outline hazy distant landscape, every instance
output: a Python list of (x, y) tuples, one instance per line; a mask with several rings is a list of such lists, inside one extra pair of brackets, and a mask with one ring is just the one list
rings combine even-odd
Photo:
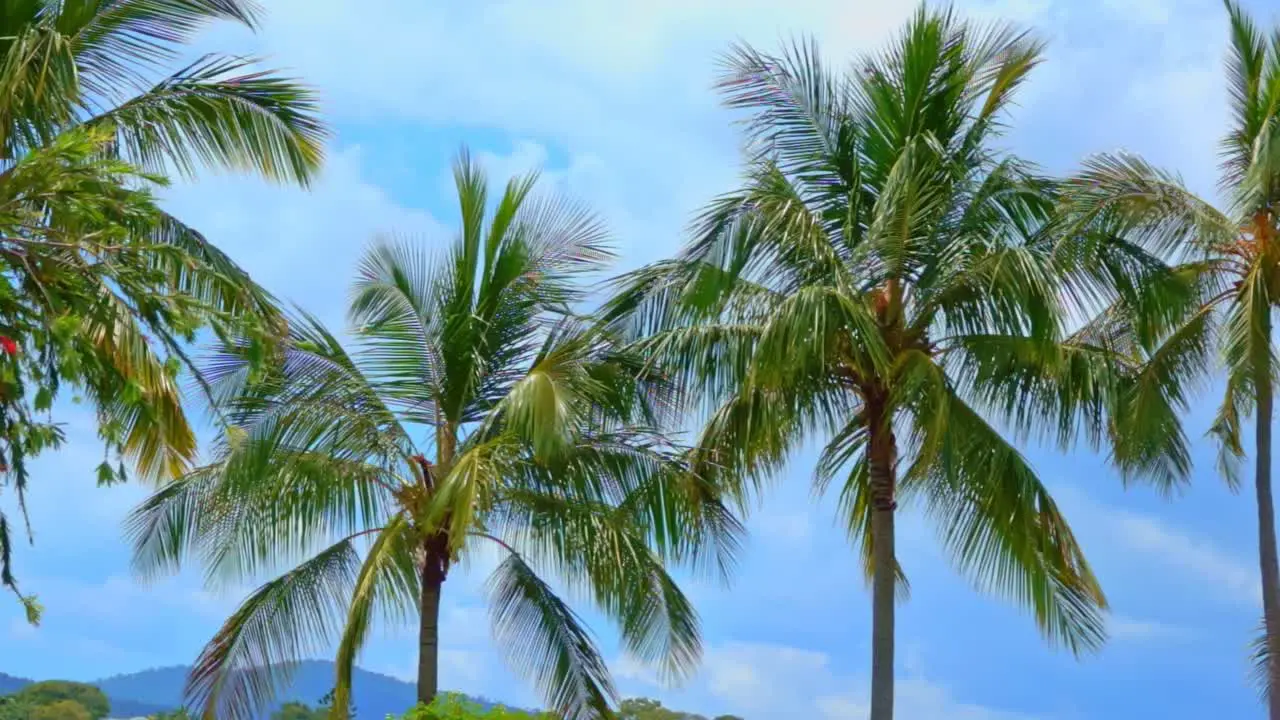
[[(136, 718), (174, 710), (181, 706), (183, 688), (190, 668), (186, 666), (171, 666), (88, 681), (104, 691), (111, 702), (111, 718)], [(414, 704), (414, 685), (384, 675), (357, 668), (353, 680), (353, 692), (356, 716), (362, 720), (381, 720), (390, 714), (397, 715)], [(289, 689), (281, 694), (277, 703), (260, 716), (266, 718), (283, 703), (294, 701), (313, 705), (332, 689), (335, 673), (334, 663), (326, 661), (307, 661), (300, 664)], [(12, 693), (34, 681), (56, 678), (22, 678), (0, 673), (0, 696)], [(486, 707), (492, 703), (482, 699), (472, 698)]]

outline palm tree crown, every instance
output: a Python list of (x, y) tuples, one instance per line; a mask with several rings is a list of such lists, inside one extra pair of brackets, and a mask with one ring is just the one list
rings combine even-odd
[(872, 574), (874, 602), (872, 718), (891, 718), (893, 576), (901, 576), (893, 550), (893, 514), (899, 502), (921, 502), (960, 569), (975, 575), (977, 584), (1028, 605), (1045, 635), (1077, 652), (1097, 647), (1104, 638), (1102, 594), (1069, 528), (1036, 473), (991, 422), (999, 421), (1020, 432), (1063, 432), (1072, 422), (1043, 405), (1044, 394), (1005, 379), (1008, 365), (1062, 341), (1055, 247), (1049, 232), (1055, 192), (1028, 164), (992, 149), (1013, 94), (1039, 59), (1040, 43), (1011, 28), (968, 26), (946, 11), (920, 10), (896, 42), (846, 76), (830, 71), (813, 45), (800, 43), (778, 57), (740, 46), (728, 57), (721, 87), (729, 107), (745, 111), (749, 155), (743, 187), (719, 198), (695, 221), (690, 242), (677, 258), (627, 275), (604, 317), (700, 397), (709, 416), (694, 453), (705, 472), (760, 479), (779, 468), (794, 447), (814, 433), (827, 437), (815, 477), (820, 492), (838, 479), (841, 510)]
[(619, 625), (626, 650), (679, 676), (701, 656), (696, 613), (663, 567), (665, 558), (727, 568), (740, 528), (713, 487), (690, 474), (684, 456), (654, 429), (665, 415), (669, 390), (600, 330), (575, 318), (569, 309), (581, 296), (574, 282), (609, 258), (604, 230), (592, 214), (573, 204), (533, 196), (534, 175), (511, 180), (489, 215), (485, 176), (465, 154), (455, 167), (462, 230), (446, 254), (434, 257), (417, 244), (381, 241), (360, 264), (350, 309), (354, 341), (343, 343), (308, 315), (296, 318), (284, 353), (263, 373), (255, 373), (235, 345), (221, 350), (206, 367), (218, 405), (234, 426), (211, 462), (158, 493), (135, 512), (132, 526), (141, 568), (162, 569), (194, 551), (215, 577), (246, 578), (299, 556), (307, 559), (255, 591), (208, 645), (192, 672), (190, 697), (218, 717), (244, 718), (269, 697), (289, 661), (338, 641), (337, 707), (345, 707), (352, 667), (377, 612), (420, 619), (419, 700), (429, 703), (436, 694), (437, 619), (442, 585), (451, 569), (489, 545), (505, 556), (487, 583), (494, 629), (514, 667), (532, 676), (551, 706), (569, 718), (604, 716), (614, 695), (608, 671), (588, 631), (544, 577), (547, 572), (586, 595)]

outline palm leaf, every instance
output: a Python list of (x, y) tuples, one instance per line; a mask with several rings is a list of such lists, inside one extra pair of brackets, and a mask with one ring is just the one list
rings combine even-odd
[(594, 641), (575, 613), (568, 607), (519, 555), (510, 554), (495, 570), (487, 585), (494, 631), (510, 665), (530, 674), (549, 705), (568, 720), (582, 720), (610, 714), (610, 703), (617, 697), (608, 669)]
[(349, 539), (335, 544), (284, 575), (259, 587), (251, 594), (202, 651), (193, 666), (185, 692), (187, 702), (200, 709), (205, 720), (216, 718), (246, 719), (255, 717), (289, 680), (295, 663), (326, 647), (338, 630), (336, 619), (340, 618), (359, 572), (360, 561)]

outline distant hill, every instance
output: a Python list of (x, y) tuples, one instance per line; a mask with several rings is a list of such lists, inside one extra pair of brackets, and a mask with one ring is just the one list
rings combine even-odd
[[(108, 696), (111, 708), (111, 716), (115, 718), (129, 718), (146, 716), (171, 709), (177, 705), (161, 704), (153, 704), (142, 702), (123, 696), (112, 696), (110, 692), (105, 691)], [(35, 681), (0, 673), (0, 695), (5, 695), (13, 693)]]
[[(182, 693), (190, 667), (172, 666), (105, 678), (95, 682), (113, 701), (113, 716), (118, 716), (114, 704), (115, 698), (124, 698), (167, 708), (177, 708), (182, 702)], [(387, 676), (356, 668), (353, 678), (353, 697), (358, 718), (362, 720), (383, 720), (387, 714), (401, 714), (415, 702), (415, 689), (413, 685)], [(314, 705), (332, 689), (336, 672), (333, 663), (328, 661), (305, 661), (298, 666), (289, 689), (280, 695), (279, 702), (296, 701)]]
[(31, 681), (24, 678), (20, 678), (0, 673), (0, 695), (11, 694), (27, 684), (29, 684)]
[[(91, 683), (102, 689), (111, 701), (111, 718), (132, 718), (174, 709), (181, 705), (183, 690), (189, 668), (185, 666), (172, 666), (105, 678)], [(400, 715), (416, 701), (414, 685), (387, 676), (357, 668), (353, 676), (353, 696), (357, 719), (362, 720), (383, 720), (389, 714)], [(328, 661), (305, 661), (299, 665), (289, 689), (281, 694), (278, 702), (299, 701), (313, 706), (332, 689), (336, 671), (333, 663)], [(0, 694), (12, 693), (33, 681), (0, 673)], [(489, 707), (492, 703), (475, 697), (477, 702)]]

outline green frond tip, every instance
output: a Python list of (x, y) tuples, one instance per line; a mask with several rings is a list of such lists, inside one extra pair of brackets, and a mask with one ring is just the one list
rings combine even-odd
[(1259, 627), (1255, 636), (1249, 643), (1250, 655), (1250, 665), (1249, 680), (1258, 692), (1261, 699), (1265, 702), (1272, 691), (1272, 680), (1274, 676), (1271, 665), (1274, 655), (1272, 649), (1272, 645), (1269, 641), (1264, 621)]

